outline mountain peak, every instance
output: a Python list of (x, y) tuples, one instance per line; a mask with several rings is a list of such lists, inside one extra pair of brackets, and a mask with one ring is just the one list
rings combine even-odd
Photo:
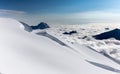
[(94, 38), (100, 40), (105, 39), (114, 38), (118, 40), (120, 40), (120, 29), (116, 28), (117, 29), (114, 29), (110, 31), (102, 33), (98, 35), (93, 36)]
[(32, 26), (30, 27), (34, 30), (39, 29), (43, 29), (50, 28), (48, 24), (43, 22), (42, 22), (36, 26)]

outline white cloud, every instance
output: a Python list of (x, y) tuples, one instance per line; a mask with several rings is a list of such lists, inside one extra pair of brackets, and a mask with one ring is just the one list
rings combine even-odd
[(64, 17), (63, 21), (65, 19), (69, 21), (70, 23), (74, 22), (72, 23), (92, 23), (90, 22), (95, 23), (93, 22), (98, 23), (108, 23), (115, 22), (113, 23), (117, 22), (120, 23), (120, 12), (108, 11), (90, 11), (86, 12), (74, 13), (67, 14), (62, 16)]
[(76, 13), (68, 14), (67, 16), (70, 18), (76, 18), (80, 19), (78, 18), (83, 19), (81, 18), (86, 19), (94, 19), (92, 18), (97, 19), (106, 19), (113, 18), (111, 19), (115, 18), (113, 19), (118, 18), (120, 18), (120, 12), (114, 12), (100, 11), (90, 11), (88, 12), (84, 12)]
[(20, 14), (18, 15), (22, 14), (26, 14), (27, 13), (23, 11), (11, 10), (0, 9), (0, 14)]
[[(111, 11), (113, 12), (109, 11), (90, 11), (86, 12), (74, 13), (58, 14), (60, 13), (56, 14), (58, 13), (54, 14), (34, 14), (26, 16), (29, 18), (25, 20), (29, 20), (26, 22), (30, 22), (30, 24), (34, 22), (35, 23), (39, 23), (41, 21), (48, 22), (46, 23), (61, 24), (82, 24), (86, 23), (84, 24), (89, 23), (120, 23), (120, 12)], [(33, 19), (28, 19), (31, 18)]]
[(120, 23), (120, 11), (103, 11), (105, 10), (101, 11), (91, 11), (85, 12), (73, 13), (59, 14), (60, 13), (53, 14), (49, 13), (51, 14), (26, 14), (26, 12), (22, 11), (10, 10), (6, 10), (0, 9), (0, 14), (11, 14), (9, 15), (4, 15), (7, 17), (11, 17), (19, 20), (24, 21), (30, 24), (37, 24), (42, 21), (55, 24), (59, 23), (62, 24), (79, 24), (84, 23), (82, 24), (87, 23)]

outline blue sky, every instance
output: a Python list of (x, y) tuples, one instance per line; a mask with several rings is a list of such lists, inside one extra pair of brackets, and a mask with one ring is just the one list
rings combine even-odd
[[(11, 17), (16, 18), (20, 20), (26, 20), (28, 22), (30, 21), (25, 19), (31, 19), (32, 17), (33, 22), (43, 21), (55, 23), (54, 22), (69, 24), (70, 23), (76, 24), (83, 23), (96, 22), (102, 22), (106, 21), (108, 22), (112, 20), (113, 22), (117, 20), (119, 19), (120, 15), (119, 16), (120, 8), (120, 0), (0, 0), (0, 16)], [(109, 19), (111, 18), (115, 18), (113, 19)], [(116, 20), (115, 19), (116, 18)]]
[(65, 13), (80, 12), (89, 11), (98, 10), (102, 10), (115, 9), (120, 8), (119, 4), (120, 2), (120, 0), (0, 0), (0, 9), (4, 9), (15, 10), (24, 11), (30, 13)]

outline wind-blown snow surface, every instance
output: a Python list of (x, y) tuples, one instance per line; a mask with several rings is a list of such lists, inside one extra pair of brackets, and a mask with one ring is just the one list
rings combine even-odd
[[(67, 45), (70, 47), (63, 46), (58, 43), (55, 41), (49, 38), (49, 34), (47, 37), (28, 32), (24, 30), (24, 26), (16, 20), (7, 18), (0, 18), (0, 73), (3, 74), (113, 74), (120, 73), (120, 65), (119, 65), (110, 59), (92, 50), (91, 49), (77, 43), (72, 44), (58, 37), (59, 39)], [(52, 36), (52, 31), (51, 34)]]

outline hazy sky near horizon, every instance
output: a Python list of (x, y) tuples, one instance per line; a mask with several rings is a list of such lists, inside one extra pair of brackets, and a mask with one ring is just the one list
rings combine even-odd
[(119, 22), (120, 20), (120, 0), (0, 0), (0, 16), (5, 17), (10, 17), (25, 21), (29, 23), (37, 22), (43, 21), (52, 23), (69, 24), (74, 24), (87, 23), (91, 22), (90, 23), (98, 22), (101, 23), (106, 22), (104, 23), (111, 22)]

